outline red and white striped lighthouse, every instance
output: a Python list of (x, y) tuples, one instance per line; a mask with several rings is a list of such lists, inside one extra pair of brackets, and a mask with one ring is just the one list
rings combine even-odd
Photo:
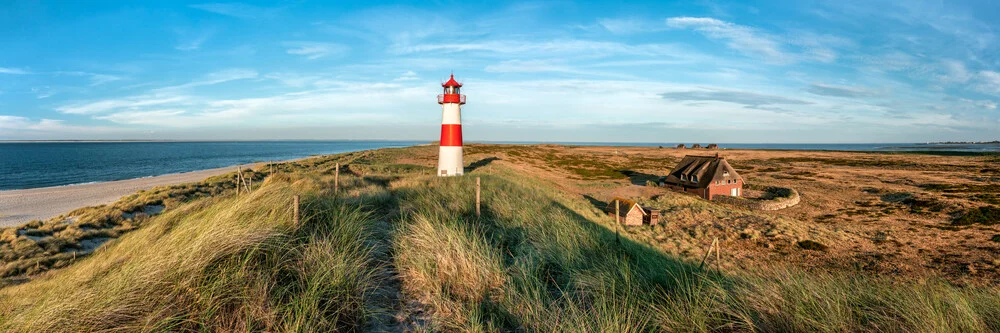
[(443, 94), (438, 95), (438, 103), (442, 105), (442, 123), (439, 154), (438, 173), (439, 176), (454, 176), (464, 174), (463, 149), (461, 119), (461, 105), (466, 104), (466, 97), (460, 93), (461, 84), (457, 82), (452, 74), (449, 80), (442, 84), (443, 88)]

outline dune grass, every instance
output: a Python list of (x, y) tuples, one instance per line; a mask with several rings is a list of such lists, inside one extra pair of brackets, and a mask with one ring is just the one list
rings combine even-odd
[[(380, 283), (374, 272), (378, 267), (371, 259), (369, 243), (374, 235), (368, 222), (370, 214), (325, 193), (327, 183), (311, 177), (271, 177), (251, 195), (209, 198), (185, 205), (153, 219), (141, 229), (124, 236), (98, 251), (95, 255), (61, 271), (54, 271), (31, 282), (0, 290), (3, 330), (28, 332), (125, 330), (156, 331), (323, 331), (361, 328), (373, 315), (374, 310), (366, 305), (366, 296)], [(296, 192), (303, 195), (303, 224), (292, 226), (291, 198)]]
[[(586, 201), (500, 165), (477, 170), (464, 177), (436, 178), (423, 167), (396, 163), (395, 158), (407, 150), (381, 150), (294, 163), (271, 176), (249, 196), (228, 193), (191, 200), (146, 221), (142, 226), (105, 245), (92, 255), (62, 269), (47, 272), (29, 282), (0, 289), (0, 329), (18, 332), (63, 331), (383, 331), (402, 330), (472, 332), (534, 331), (611, 332), (681, 331), (868, 332), (1000, 332), (1000, 289), (994, 286), (956, 286), (937, 280), (905, 282), (865, 275), (807, 272), (794, 268), (742, 273), (710, 271), (615, 232), (612, 220)], [(330, 171), (335, 161), (352, 161), (344, 166), (340, 191), (333, 193)], [(303, 224), (292, 225), (290, 202), (293, 194), (302, 195)], [(482, 216), (475, 216), (474, 177), (483, 178)], [(705, 202), (706, 209), (727, 209)]]
[(471, 200), (474, 181), (471, 177), (447, 179), (426, 178), (409, 182), (395, 190), (404, 210), (411, 213), (405, 215), (395, 242), (396, 260), (407, 294), (420, 300), (431, 314), (430, 328), (445, 331), (734, 331), (795, 331), (986, 332), (1000, 330), (1000, 291), (995, 287), (958, 287), (936, 280), (906, 283), (876, 277), (799, 271), (794, 269), (734, 275), (699, 270), (693, 265), (623, 237), (619, 239), (606, 223), (610, 220), (582, 201), (509, 174), (483, 176), (484, 216), (476, 218)]

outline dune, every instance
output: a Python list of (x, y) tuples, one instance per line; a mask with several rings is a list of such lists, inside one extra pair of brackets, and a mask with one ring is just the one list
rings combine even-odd
[[(46, 220), (69, 212), (78, 208), (112, 203), (126, 195), (160, 186), (181, 184), (200, 181), (213, 176), (235, 171), (237, 166), (226, 167), (142, 178), (74, 185), (60, 186), (30, 189), (0, 191), (0, 227), (12, 226), (35, 220)], [(241, 167), (253, 167), (262, 163), (244, 165)]]

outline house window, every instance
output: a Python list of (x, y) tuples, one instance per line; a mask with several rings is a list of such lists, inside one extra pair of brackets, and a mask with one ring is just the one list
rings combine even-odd
[(729, 175), (728, 171), (724, 171), (723, 176), (725, 177), (729, 177)]
[(682, 174), (680, 177), (680, 178), (682, 181), (686, 181), (686, 176)]
[(697, 181), (697, 176), (692, 176), (691, 179), (692, 182), (697, 182), (698, 180)]

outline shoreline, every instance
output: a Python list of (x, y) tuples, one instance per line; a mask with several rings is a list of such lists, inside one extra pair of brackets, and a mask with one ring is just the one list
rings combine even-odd
[[(122, 197), (143, 190), (148, 190), (156, 187), (198, 182), (211, 177), (237, 171), (237, 167), (252, 168), (267, 164), (266, 161), (225, 167), (147, 177), (101, 182), (95, 182), (72, 185), (62, 185), (28, 189), (0, 190), (0, 227), (8, 227), (20, 225), (35, 220), (47, 220), (80, 208), (114, 203)], [(284, 163), (301, 159), (277, 161), (273, 163)]]

